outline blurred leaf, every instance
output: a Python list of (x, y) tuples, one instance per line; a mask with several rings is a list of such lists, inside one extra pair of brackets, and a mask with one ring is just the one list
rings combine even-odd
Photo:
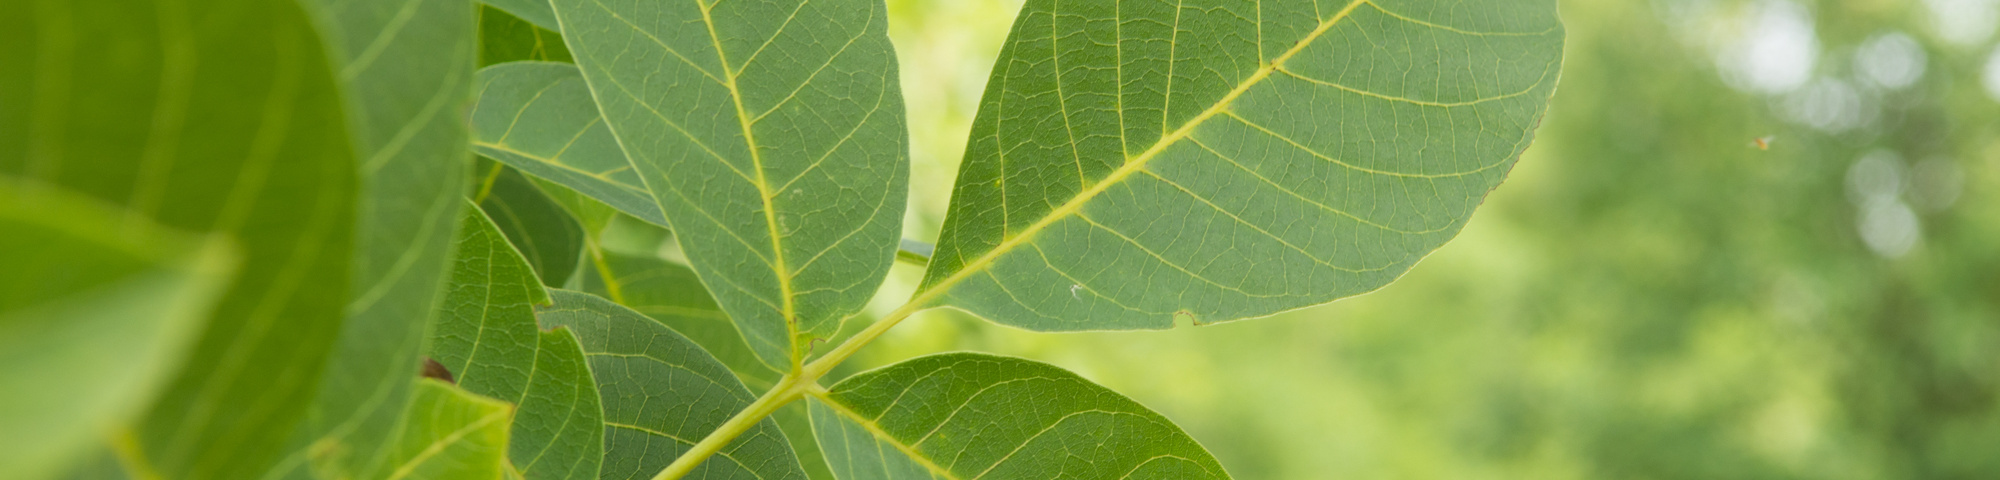
[(393, 480), (481, 480), (502, 478), (509, 434), (508, 426), (514, 409), (507, 403), (476, 395), (438, 380), (424, 379), (416, 382), (405, 424), (386, 450), (388, 454), (366, 478)]
[(603, 414), (593, 379), (576, 338), (566, 330), (539, 331), (533, 305), (549, 303), (548, 293), (532, 274), (524, 258), (485, 216), (473, 211), (465, 216), (458, 244), (459, 254), (446, 301), (447, 312), (435, 326), (431, 341), (434, 356), (466, 391), (517, 404), (508, 454), (513, 470), (526, 479), (595, 479), (603, 454)]
[[(242, 268), (209, 316), (189, 356), (134, 430), (137, 467), (167, 478), (254, 478), (270, 467), (306, 414), (345, 312), (368, 310), (351, 304), (350, 285), (371, 285), (388, 265), (350, 262), (375, 258), (355, 255), (356, 239), (376, 246), (373, 227), (356, 228), (356, 217), (373, 218), (373, 208), (356, 196), (358, 174), (366, 165), (357, 153), (348, 128), (373, 122), (345, 120), (337, 81), (314, 25), (295, 2), (216, 0), (184, 4), (141, 1), (82, 2), (39, 0), (0, 18), (0, 44), (32, 47), (0, 49), (0, 91), (8, 91), (0, 117), (0, 173), (46, 183), (125, 207), (134, 215), (180, 231), (230, 236), (241, 249)], [(443, 262), (443, 249), (424, 257)], [(395, 238), (397, 253), (410, 242)]]
[(480, 67), (521, 60), (561, 62), (571, 62), (571, 57), (558, 32), (540, 27), (535, 24), (490, 5), (482, 5), (479, 9)]
[(981, 478), (1032, 479), (1079, 478), (1230, 478), (1212, 456), (1175, 424), (1134, 401), (1055, 366), (1015, 358), (973, 353), (950, 353), (917, 358), (845, 379), (811, 400), (812, 421), (831, 468), (842, 479)]
[(1393, 280), (1458, 231), (1487, 192), (1501, 181), (1528, 142), (1556, 82), (1564, 40), (1553, 0), (1475, 3), (1444, 7), (1405, 1), (1354, 1), (1328, 9), (1312, 3), (1168, 5), (1034, 0), (1024, 7), (988, 84), (939, 245), (923, 285), (938, 301), (1003, 324), (1041, 331), (1169, 328), (1179, 317), (1206, 324), (1268, 315), (1375, 290)]
[[(589, 294), (552, 289), (553, 305), (536, 311), (541, 326), (568, 327), (579, 338), (597, 380), (605, 414), (605, 454), (601, 479), (649, 479), (697, 442), (755, 400), (755, 396), (720, 363), (682, 335), (638, 313)], [(768, 480), (805, 478), (778, 424), (768, 418), (698, 467), (688, 478), (755, 478)]]
[(0, 182), (0, 254), (0, 313), (0, 393), (0, 432), (11, 432), (0, 439), (0, 478), (43, 479), (79, 457), (95, 441), (120, 429), (151, 401), (174, 371), (227, 284), (236, 263), (228, 242), (218, 237), (194, 238), (83, 198)]
[(658, 206), (601, 117), (590, 93), (574, 65), (548, 62), (510, 62), (480, 69), (478, 76), (478, 103), (472, 113), (473, 147), (482, 154), (528, 173), (568, 187), (641, 219), (660, 225), (668, 224)]
[(908, 147), (894, 54), (888, 38), (885, 6), (878, 0), (862, 2), (588, 2), (564, 0), (552, 3), (567, 29), (563, 35), (610, 126), (663, 212), (691, 264), (764, 362), (784, 369), (803, 356), (807, 342), (832, 335), (872, 297), (893, 262), (907, 195)]
[(347, 288), (346, 319), (304, 428), (295, 435), (282, 474), (302, 475), (301, 459), (323, 472), (351, 472), (380, 455), (404, 412), (429, 325), (440, 309), (456, 227), (460, 219), (470, 157), (462, 112), (467, 108), (477, 48), (476, 12), (468, 2), (449, 0), (314, 0), (301, 2), (313, 14), (341, 82), (361, 178), (353, 278)]
[(511, 169), (500, 168), (486, 196), (479, 202), (479, 206), (512, 243), (516, 245), (544, 285), (564, 285), (577, 268), (586, 240), (583, 229), (563, 206), (559, 205), (525, 177)]

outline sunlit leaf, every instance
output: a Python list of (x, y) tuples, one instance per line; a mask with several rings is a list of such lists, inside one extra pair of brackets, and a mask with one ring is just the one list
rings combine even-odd
[(1058, 367), (1015, 358), (972, 353), (950, 353), (919, 358), (850, 377), (810, 400), (814, 427), (832, 470), (842, 479), (966, 479), (1147, 478), (1170, 479), (1230, 478), (1212, 456), (1171, 421), (1135, 402)]
[(0, 309), (0, 393), (0, 431), (10, 433), (0, 437), (0, 478), (43, 479), (82, 454), (90, 444), (120, 430), (151, 401), (176, 368), (223, 291), (235, 266), (233, 250), (222, 238), (194, 238), (87, 200), (31, 187), (19, 187), (0, 178), (0, 233)]
[(346, 312), (355, 311), (349, 289), (387, 266), (355, 264), (355, 242), (377, 242), (355, 219), (373, 215), (355, 191), (365, 164), (350, 133), (337, 78), (315, 27), (296, 2), (245, 0), (163, 3), (140, 1), (85, 2), (36, 0), (0, 17), (0, 44), (19, 47), (0, 50), (0, 126), (0, 173), (56, 186), (124, 207), (135, 215), (176, 230), (229, 236), (241, 250), (241, 268), (197, 335), (194, 348), (131, 434), (141, 467), (167, 478), (255, 478), (272, 465), (307, 411)]
[(596, 387), (577, 340), (566, 330), (540, 331), (535, 318), (534, 305), (548, 303), (548, 295), (523, 257), (488, 218), (473, 211), (465, 216), (458, 244), (458, 257), (451, 278), (446, 311), (432, 333), (432, 355), (466, 391), (516, 404), (508, 456), (513, 470), (526, 479), (595, 479), (603, 451), (602, 411)]
[[(728, 369), (688, 339), (652, 319), (598, 297), (578, 292), (551, 290), (552, 305), (536, 312), (541, 326), (569, 328), (580, 340), (598, 384), (604, 410), (605, 455), (601, 479), (648, 479), (736, 413), (751, 404), (756, 398)], [(804, 479), (804, 473), (778, 426), (767, 418), (695, 469), (687, 478), (720, 479)]]
[(517, 172), (494, 163), (493, 177), (478, 205), (508, 239), (520, 250), (543, 284), (561, 286), (574, 273), (583, 254), (586, 238), (583, 229), (564, 207), (556, 203), (532, 182)]
[(299, 475), (302, 454), (321, 473), (350, 472), (380, 456), (404, 409), (424, 343), (424, 331), (438, 311), (468, 178), (467, 128), (463, 119), (477, 54), (475, 11), (470, 3), (451, 0), (313, 0), (300, 2), (313, 14), (339, 78), (361, 175), (354, 267), (344, 311), (348, 314), (308, 420), (294, 440), (282, 474)]
[(886, 9), (881, 1), (813, 2), (802, 0), (743, 2), (558, 1), (553, 2), (567, 43), (605, 119), (664, 213), (690, 263), (765, 362), (783, 368), (800, 358), (810, 340), (829, 337), (872, 297), (893, 260), (905, 205), (908, 147), (894, 54), (887, 36)]
[(668, 223), (597, 110), (590, 92), (573, 64), (523, 61), (496, 65), (479, 70), (477, 86), (478, 102), (472, 114), (473, 146), (482, 154), (531, 174), (563, 185), (648, 222), (663, 225)]
[(1023, 10), (989, 80), (941, 240), (923, 286), (936, 301), (998, 322), (1035, 330), (1157, 329), (1171, 327), (1177, 318), (1207, 324), (1267, 315), (1367, 292), (1385, 285), (1456, 234), (1489, 190), (1499, 184), (1529, 141), (1557, 81), (1564, 35), (1553, 0), (1509, 0), (1442, 4), (1410, 0), (1127, 2), (1032, 1)]
[(502, 478), (509, 436), (509, 424), (514, 409), (507, 403), (473, 394), (442, 381), (426, 379), (416, 382), (405, 422), (385, 449), (386, 455), (366, 477), (388, 480), (485, 480)]

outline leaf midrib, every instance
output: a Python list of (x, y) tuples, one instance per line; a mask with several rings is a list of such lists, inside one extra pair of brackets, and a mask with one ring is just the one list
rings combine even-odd
[(958, 476), (931, 461), (926, 455), (883, 430), (874, 420), (861, 415), (842, 405), (825, 393), (815, 391), (807, 393), (831, 410), (863, 428), (881, 440), (891, 445), (903, 453), (914, 462), (936, 474), (950, 480), (960, 480)]
[[(759, 193), (773, 253), (771, 266), (775, 271), (780, 293), (782, 321), (787, 331), (788, 359), (796, 366), (799, 359), (796, 345), (798, 333), (796, 324), (791, 273), (786, 263), (782, 239), (775, 212), (774, 197), (770, 189), (754, 132), (754, 120), (747, 112), (737, 83), (738, 71), (732, 68), (711, 16), (712, 3), (705, 3), (700, 0), (693, 0), (699, 8), (723, 72), (723, 84), (730, 94), (734, 107), (755, 172), (753, 184)], [(772, 36), (782, 35), (782, 28)]]
[(1284, 52), (1259, 68), (1208, 108), (1158, 140), (1150, 147), (1137, 156), (1131, 157), (1116, 170), (1013, 236), (1002, 240), (1000, 244), (922, 292), (909, 303), (914, 305), (928, 302), (948, 291), (955, 285), (991, 266), (993, 262), (1013, 249), (1029, 242), (1036, 233), (1076, 213), (1093, 198), (1130, 176), (1143, 170), (1144, 166), (1168, 148), (1191, 136), (1194, 129), (1212, 117), (1225, 113), (1234, 100), (1280, 69), (1288, 59), (1300, 52), (1362, 5), (1370, 0), (1354, 0), (1326, 20)]

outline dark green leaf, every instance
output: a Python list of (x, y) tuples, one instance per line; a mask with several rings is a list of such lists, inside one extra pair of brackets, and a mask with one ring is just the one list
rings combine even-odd
[(872, 297), (894, 258), (907, 192), (907, 137), (894, 55), (886, 31), (886, 9), (881, 1), (813, 2), (802, 0), (741, 2), (559, 1), (553, 2), (568, 45), (608, 124), (663, 212), (694, 269), (766, 363), (783, 368), (802, 358), (810, 340), (830, 337)]
[[(697, 442), (756, 399), (724, 366), (691, 341), (656, 321), (604, 299), (583, 293), (552, 289), (553, 306), (537, 310), (541, 326), (568, 327), (579, 338), (597, 381), (605, 416), (605, 456), (601, 479), (649, 479)], [(805, 476), (778, 425), (768, 418), (700, 465), (688, 478), (717, 479), (801, 479)]]
[(550, 31), (560, 31), (561, 27), (557, 23), (556, 18), (547, 1), (541, 0), (482, 0), (483, 4), (503, 10), (540, 28)]
[(537, 177), (548, 179), (601, 201), (621, 211), (662, 226), (668, 222), (601, 117), (589, 91), (574, 64), (523, 61), (500, 64), (479, 70), (477, 88), (479, 99), (471, 117), (476, 151)]
[(508, 456), (514, 470), (526, 479), (595, 479), (603, 453), (603, 415), (595, 384), (575, 337), (566, 330), (539, 331), (533, 305), (548, 304), (548, 294), (531, 271), (525, 259), (485, 216), (473, 211), (465, 216), (458, 244), (458, 259), (451, 278), (447, 307), (432, 335), (432, 354), (466, 391), (517, 404)]
[[(0, 91), (8, 92), (0, 117), (0, 173), (50, 184), (125, 207), (136, 215), (177, 230), (228, 236), (241, 248), (243, 266), (198, 335), (193, 351), (134, 430), (138, 467), (168, 478), (256, 478), (272, 465), (308, 410), (345, 312), (370, 311), (371, 305), (354, 305), (353, 285), (374, 286), (389, 266), (355, 254), (355, 242), (393, 244), (397, 254), (412, 243), (357, 224), (356, 218), (374, 218), (376, 205), (356, 196), (364, 156), (376, 144), (349, 137), (351, 126), (373, 123), (346, 119), (337, 82), (314, 25), (296, 2), (251, 0), (180, 2), (35, 0), (0, 18), (0, 44), (18, 47), (0, 50)], [(421, 258), (442, 262), (442, 248)], [(422, 319), (428, 299), (411, 313)]]
[(153, 399), (178, 365), (222, 293), (235, 266), (233, 250), (222, 237), (199, 238), (154, 225), (149, 221), (85, 199), (0, 180), (0, 233), (0, 309), (0, 393), (0, 432), (10, 432), (0, 438), (0, 478), (43, 479), (79, 457), (107, 433), (119, 431)]
[(484, 5), (479, 8), (480, 67), (507, 62), (526, 60), (562, 62), (571, 62), (570, 54), (563, 44), (559, 33), (542, 27), (489, 5)]
[(759, 360), (744, 339), (743, 335), (702, 286), (693, 271), (684, 266), (652, 256), (635, 255), (616, 252), (603, 252), (602, 271), (610, 273), (590, 293), (609, 292), (613, 286), (618, 290), (617, 302), (664, 324), (689, 338), (757, 389), (768, 388), (779, 379), (780, 373)]
[(821, 447), (836, 475), (844, 479), (1103, 479), (1148, 478), (1170, 479), (1229, 478), (1226, 472), (1203, 447), (1170, 421), (1138, 403), (1055, 366), (1014, 358), (972, 353), (954, 353), (922, 357), (845, 379), (812, 400), (812, 417)]
[(586, 240), (583, 229), (564, 207), (556, 203), (529, 180), (511, 169), (500, 168), (479, 206), (525, 257), (543, 284), (561, 286), (576, 271)]
[(1172, 327), (1177, 317), (1208, 324), (1267, 315), (1367, 292), (1385, 285), (1456, 234), (1488, 191), (1500, 183), (1530, 139), (1558, 79), (1564, 36), (1554, 0), (1515, 0), (1444, 4), (1410, 0), (1287, 2), (1207, 0), (1186, 3), (1033, 1), (1022, 10), (988, 84), (937, 253), (923, 285), (938, 302), (1002, 323), (1035, 330), (1155, 329)]

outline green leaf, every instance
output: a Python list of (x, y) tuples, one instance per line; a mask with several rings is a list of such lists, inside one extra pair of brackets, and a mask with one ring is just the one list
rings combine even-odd
[(291, 456), (278, 473), (302, 474), (306, 462), (323, 472), (351, 472), (380, 456), (405, 409), (425, 341), (425, 330), (439, 310), (468, 178), (468, 132), (461, 114), (468, 105), (477, 45), (474, 5), (456, 0), (314, 0), (301, 2), (314, 16), (345, 94), (348, 123), (361, 174), (353, 279), (347, 286), (346, 320), (306, 424), (293, 439)]
[(794, 0), (744, 2), (552, 1), (566, 40), (608, 125), (663, 212), (694, 269), (766, 363), (783, 368), (802, 358), (811, 339), (830, 337), (871, 298), (890, 267), (896, 251), (907, 190), (907, 138), (894, 54), (886, 32), (886, 8), (881, 1), (821, 2)]
[(1263, 316), (1371, 291), (1393, 280), (1456, 234), (1488, 191), (1498, 185), (1528, 143), (1557, 81), (1564, 36), (1554, 0), (1515, 0), (1441, 4), (1403, 0), (1288, 2), (1209, 0), (1182, 3), (1032, 1), (1023, 9), (989, 81), (939, 245), (923, 287), (935, 304), (950, 305), (1003, 324), (1043, 331), (1169, 328), (1179, 316), (1200, 324)]
[(837, 476), (849, 480), (929, 478), (953, 479), (1156, 478), (1170, 479), (1229, 478), (1226, 472), (1204, 448), (1164, 417), (1135, 402), (1058, 367), (1022, 359), (974, 353), (949, 353), (918, 358), (851, 377), (814, 396), (811, 413), (821, 447)]
[(496, 65), (479, 70), (477, 84), (478, 102), (472, 113), (473, 146), (479, 153), (535, 176), (547, 179), (599, 200), (619, 210), (655, 224), (667, 225), (665, 217), (602, 118), (576, 66), (564, 63), (523, 61)]
[(555, 15), (548, 2), (543, 0), (481, 0), (485, 5), (502, 10), (528, 22), (539, 28), (551, 31), (560, 31)]
[(738, 328), (720, 308), (688, 267), (655, 257), (603, 251), (603, 281), (587, 292), (601, 295), (615, 285), (619, 292), (616, 302), (662, 323), (689, 338), (757, 389), (768, 388), (779, 380), (780, 372), (761, 362), (747, 343)]
[[(553, 305), (536, 312), (541, 325), (568, 327), (580, 340), (598, 384), (605, 415), (605, 455), (601, 479), (649, 479), (697, 442), (754, 401), (756, 397), (719, 362), (682, 335), (638, 313), (590, 294), (552, 289)], [(697, 468), (688, 478), (719, 479), (754, 478), (767, 480), (804, 478), (804, 473), (778, 425), (767, 418)]]
[(556, 183), (539, 177), (528, 178), (548, 197), (578, 221), (586, 238), (590, 239), (585, 243), (587, 248), (594, 246), (599, 235), (609, 227), (616, 217), (620, 216), (620, 212), (598, 200)]
[(489, 5), (482, 5), (479, 10), (480, 67), (501, 63), (524, 60), (567, 62), (571, 61), (571, 56), (563, 44), (559, 33), (542, 27)]
[(506, 403), (472, 394), (442, 381), (424, 379), (417, 382), (408, 408), (407, 421), (387, 447), (385, 461), (364, 478), (391, 480), (413, 480), (430, 479), (445, 480), (502, 479), (509, 435), (509, 423), (514, 409)]
[(0, 18), (0, 44), (20, 47), (0, 51), (0, 149), (0, 173), (56, 186), (115, 204), (171, 229), (231, 237), (241, 249), (242, 267), (197, 335), (194, 348), (133, 430), (138, 467), (166, 478), (255, 478), (272, 465), (308, 410), (346, 312), (368, 310), (352, 304), (351, 285), (369, 285), (387, 265), (355, 264), (355, 242), (407, 244), (405, 239), (383, 238), (355, 221), (375, 214), (356, 192), (361, 162), (343, 109), (337, 79), (314, 26), (297, 2), (250, 0), (182, 2), (35, 0)]
[(539, 331), (533, 305), (549, 303), (548, 294), (532, 273), (527, 262), (491, 221), (476, 211), (465, 215), (458, 244), (458, 258), (451, 279), (446, 311), (432, 333), (432, 353), (466, 391), (517, 404), (508, 456), (514, 469), (525, 479), (595, 479), (603, 453), (603, 413), (594, 381), (577, 340), (567, 330)]
[(519, 173), (507, 168), (500, 168), (485, 197), (478, 205), (522, 253), (544, 285), (563, 285), (576, 270), (586, 241), (583, 229), (564, 207), (558, 204), (533, 183)]
[(103, 435), (120, 430), (151, 401), (176, 368), (226, 287), (235, 263), (233, 248), (221, 237), (192, 237), (85, 199), (0, 180), (0, 240), (0, 292), (0, 393), (0, 432), (11, 432), (0, 439), (0, 478), (44, 479), (79, 457)]

